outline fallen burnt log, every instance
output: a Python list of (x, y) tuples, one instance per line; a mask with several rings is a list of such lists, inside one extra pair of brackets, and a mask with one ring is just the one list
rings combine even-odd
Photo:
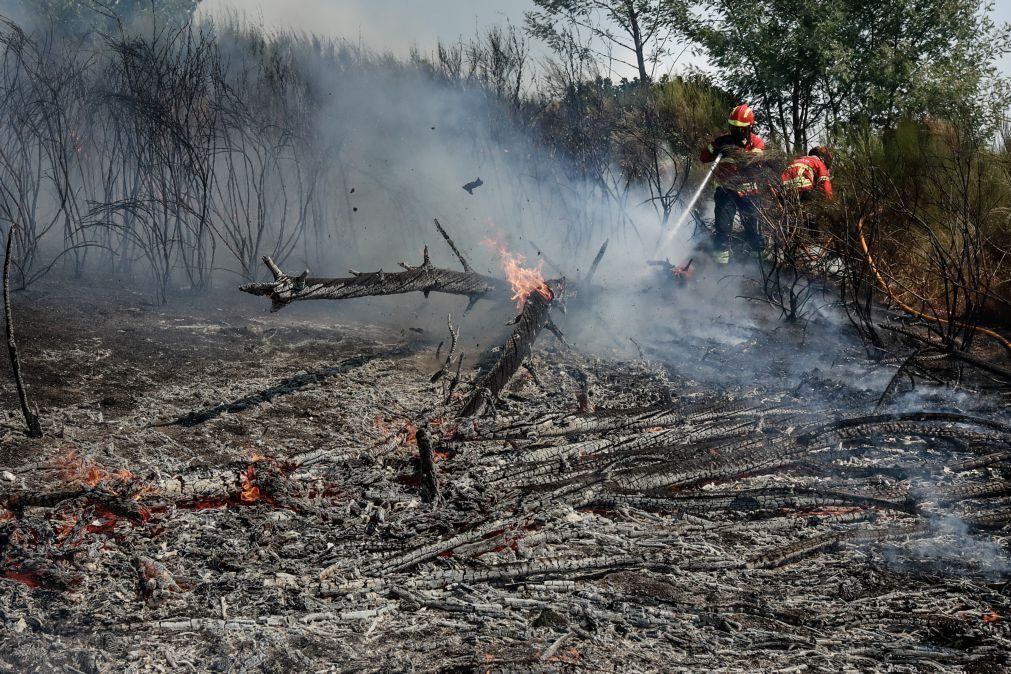
[(548, 323), (551, 304), (561, 289), (560, 282), (551, 287), (546, 283), (542, 283), (541, 287), (531, 291), (526, 297), (520, 314), (514, 321), (516, 327), (506, 342), (496, 363), (476, 382), (474, 391), (461, 411), (460, 416), (469, 417), (480, 415), (498, 396), (529, 354), (538, 335)]
[(382, 270), (368, 273), (352, 272), (352, 276), (345, 278), (309, 278), (307, 272), (295, 277), (285, 274), (267, 255), (262, 259), (273, 275), (274, 282), (245, 284), (239, 287), (241, 291), (272, 299), (271, 311), (275, 312), (292, 302), (304, 300), (339, 300), (420, 292), (426, 295), (435, 292), (466, 296), (472, 305), (481, 299), (506, 300), (510, 298), (509, 284), (505, 281), (482, 275), (471, 270), (459, 272), (432, 266), (426, 246), (422, 265), (416, 266), (399, 263), (406, 271), (387, 273)]

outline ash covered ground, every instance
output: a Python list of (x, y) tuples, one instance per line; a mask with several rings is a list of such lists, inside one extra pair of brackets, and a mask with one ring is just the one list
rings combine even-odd
[[(432, 382), (445, 356), (445, 313), (462, 311), (461, 299), (301, 303), (271, 315), (265, 302), (228, 289), (159, 307), (111, 282), (87, 289), (56, 281), (15, 297), (15, 319), (29, 391), (40, 407), (46, 437), (26, 439), (12, 386), (4, 388), (0, 425), (0, 558), (0, 671), (894, 671), (1005, 671), (1009, 650), (1008, 553), (1011, 431), (998, 396), (902, 386), (880, 411), (873, 409), (897, 365), (868, 362), (860, 345), (837, 319), (785, 324), (765, 305), (736, 299), (742, 288), (702, 274), (698, 287), (678, 291), (711, 294), (709, 301), (681, 305), (665, 291), (626, 294), (609, 300), (650, 318), (656, 330), (631, 342), (611, 311), (572, 308), (556, 320), (569, 336), (568, 346), (545, 332), (490, 416), (460, 423), (454, 416), (476, 366), (495, 358), (487, 346), (505, 340), (511, 305), (483, 306), (462, 321), (463, 379), (453, 397), (445, 378)], [(416, 431), (421, 426), (433, 439), (440, 497), (432, 501), (422, 482)]]

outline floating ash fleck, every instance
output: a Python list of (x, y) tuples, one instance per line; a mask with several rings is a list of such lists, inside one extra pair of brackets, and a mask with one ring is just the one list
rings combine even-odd
[(538, 261), (536, 268), (524, 267), (525, 257), (519, 254), (513, 255), (503, 243), (490, 239), (484, 239), (482, 244), (494, 249), (500, 258), (506, 279), (511, 284), (513, 292), (512, 299), (517, 300), (517, 310), (522, 311), (527, 298), (534, 292), (538, 292), (547, 300), (552, 300), (554, 296), (552, 291), (545, 281), (542, 271), (544, 260)]

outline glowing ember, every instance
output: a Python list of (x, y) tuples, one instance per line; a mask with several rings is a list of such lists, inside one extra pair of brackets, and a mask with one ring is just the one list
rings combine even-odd
[(56, 530), (56, 538), (59, 543), (68, 537), (79, 521), (75, 515), (69, 513), (54, 515), (52, 519)]
[(401, 432), (406, 433), (406, 437), (404, 441), (404, 445), (417, 445), (417, 428), (412, 422), (408, 421)]
[(61, 471), (66, 481), (93, 487), (103, 482), (114, 480), (124, 481), (132, 479), (133, 475), (127, 469), (119, 469), (111, 472), (105, 469), (88, 457), (82, 458), (78, 457), (76, 450), (70, 450), (66, 455), (55, 462)]
[(396, 419), (385, 418), (381, 415), (375, 415), (374, 420), (374, 424), (384, 442), (393, 440), (395, 444), (393, 446), (399, 445), (416, 446), (417, 442), (416, 436), (417, 432), (417, 428), (410, 420), (406, 420), (403, 426), (396, 430), (392, 429), (388, 422), (392, 422)]
[(258, 501), (262, 496), (260, 488), (252, 483), (254, 476), (254, 466), (250, 463), (244, 473), (240, 475), (241, 485), (240, 500), (245, 503), (252, 503)]
[(495, 248), (502, 262), (506, 278), (510, 282), (513, 292), (512, 299), (517, 300), (517, 309), (522, 310), (526, 300), (533, 292), (539, 292), (547, 301), (553, 299), (553, 293), (545, 281), (542, 274), (543, 261), (539, 261), (536, 268), (529, 268), (521, 266), (525, 259), (522, 255), (514, 255), (501, 243), (486, 239), (483, 243)]
[(1001, 620), (1001, 616), (992, 610), (990, 612), (982, 616), (982, 621), (987, 624), (995, 623)]

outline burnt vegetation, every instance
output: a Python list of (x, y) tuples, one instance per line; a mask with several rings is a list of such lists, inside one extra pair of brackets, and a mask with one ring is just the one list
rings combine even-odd
[[(1007, 150), (970, 115), (862, 115), (792, 130), (795, 145), (823, 131), (837, 147), (834, 205), (769, 198), (760, 212), (771, 254), (724, 271), (708, 263), (704, 242), (712, 223), (701, 208), (684, 215), (685, 201), (705, 176), (696, 150), (720, 129), (738, 94), (733, 79), (654, 72), (685, 15), (638, 2), (537, 2), (526, 34), (549, 41), (554, 57), (535, 71), (525, 33), (509, 27), (399, 60), (335, 39), (261, 31), (236, 22), (185, 24), (160, 15), (141, 31), (106, 6), (98, 29), (65, 33), (54, 25), (0, 24), (0, 229), (4, 236), (4, 304), (12, 377), (0, 423), (0, 664), (2, 671), (225, 670), (507, 671), (660, 670), (997, 671), (1010, 665), (1011, 420), (1005, 407), (1011, 381), (1007, 324), (1010, 195)], [(600, 53), (578, 41), (577, 27), (629, 49), (637, 79), (615, 81), (600, 72)], [(483, 272), (477, 239), (496, 227), (505, 219), (509, 245), (536, 259), (525, 261), (497, 240), (498, 260)], [(431, 146), (467, 155), (412, 175), (399, 164), (407, 153), (437, 158)], [(365, 298), (394, 303), (396, 316), (374, 325), (346, 306)], [(452, 199), (478, 211), (471, 222), (430, 223)], [(772, 149), (757, 168), (775, 184), (788, 155)], [(458, 312), (418, 327), (440, 300)], [(195, 2), (153, 4), (189, 17)], [(650, 244), (657, 232), (682, 258)]]

